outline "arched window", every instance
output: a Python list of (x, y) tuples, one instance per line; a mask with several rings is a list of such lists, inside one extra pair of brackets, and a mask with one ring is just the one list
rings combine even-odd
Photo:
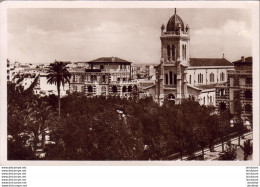
[(174, 74), (174, 83), (176, 86), (177, 82), (177, 74)]
[(184, 52), (185, 49), (183, 44), (182, 47), (182, 57), (184, 60), (185, 56), (184, 54), (185, 50)]
[(172, 71), (170, 71), (169, 76), (170, 82), (169, 80), (170, 84), (174, 84), (173, 83)]
[(101, 89), (101, 95), (106, 95), (106, 86), (102, 86)]
[(173, 94), (169, 94), (168, 96), (168, 100), (172, 103), (175, 104), (175, 96)]
[(134, 92), (135, 91), (137, 91), (137, 86), (135, 84), (133, 87)]
[(93, 87), (92, 86), (88, 86), (88, 91), (89, 93), (93, 92)]
[(198, 83), (203, 83), (203, 74), (199, 73), (201, 74), (198, 74)]
[(124, 87), (123, 85), (122, 92), (126, 92), (127, 89), (125, 85)]
[(220, 90), (220, 96), (225, 96), (225, 90), (226, 89), (222, 88)]
[(176, 97), (172, 94), (169, 94), (168, 97), (169, 100), (174, 100), (175, 98)]
[(106, 76), (104, 75), (102, 75), (102, 83), (105, 83), (106, 81)]
[(117, 91), (117, 86), (113, 86), (112, 89), (112, 90), (115, 94)]
[(214, 82), (214, 73), (211, 73), (210, 76), (210, 82)]
[(225, 76), (224, 72), (221, 72), (220, 77), (220, 81), (224, 81), (225, 80)]
[(175, 47), (176, 46), (172, 45), (172, 60), (175, 61), (176, 60), (175, 55)]
[(167, 45), (167, 58), (169, 62), (170, 60), (170, 45)]
[(168, 84), (168, 74), (165, 74), (165, 84)]

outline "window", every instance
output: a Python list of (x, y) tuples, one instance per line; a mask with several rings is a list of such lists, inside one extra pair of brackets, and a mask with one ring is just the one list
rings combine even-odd
[(189, 77), (189, 82), (191, 85), (191, 74)]
[(91, 82), (93, 82), (97, 80), (97, 76), (95, 75), (91, 75), (90, 79), (91, 77)]
[(101, 88), (101, 93), (102, 95), (106, 95), (106, 88), (107, 87), (103, 86)]
[(176, 60), (175, 55), (175, 47), (176, 46), (172, 45), (172, 60), (175, 61)]
[(127, 90), (126, 86), (124, 86), (123, 85), (122, 92), (126, 92), (126, 88)]
[(132, 90), (132, 86), (129, 86), (128, 88), (128, 92), (131, 92)]
[(234, 99), (237, 99), (235, 100), (240, 99), (240, 91), (239, 90), (235, 90), (234, 93)]
[(134, 92), (135, 91), (137, 91), (137, 86), (135, 84), (133, 87)]
[(113, 85), (112, 90), (115, 94), (117, 92), (117, 88), (118, 87), (114, 86)]
[(74, 91), (77, 91), (77, 86), (75, 86), (73, 87)]
[(246, 83), (247, 85), (251, 85), (252, 83), (252, 79), (253, 78), (250, 77), (246, 78)]
[(211, 73), (210, 76), (210, 82), (214, 82), (214, 73)]
[(80, 78), (79, 82), (84, 82), (84, 75), (81, 75)]
[(225, 96), (226, 92), (225, 94), (225, 89), (223, 88), (221, 88), (219, 92), (220, 96)]
[(236, 76), (234, 78), (234, 86), (239, 86), (239, 78), (240, 77)]
[(102, 75), (102, 82), (105, 83), (106, 81), (106, 76), (104, 75)]
[(245, 112), (252, 112), (252, 106), (250, 104), (246, 104), (245, 107)]
[(223, 72), (221, 72), (220, 77), (220, 81), (224, 81), (225, 79), (225, 73)]
[(85, 91), (85, 87), (83, 85), (81, 88), (81, 92), (84, 92)]
[(167, 45), (167, 58), (169, 62), (170, 60), (170, 45)]
[(221, 111), (224, 111), (226, 108), (226, 103), (221, 102), (219, 106)]
[(203, 74), (199, 73), (201, 74), (198, 74), (198, 83), (203, 83)]
[(120, 78), (117, 78), (117, 81), (120, 82)]
[(88, 92), (93, 92), (93, 90), (92, 86), (88, 86)]
[(186, 60), (186, 45), (182, 45), (182, 56), (183, 60)]
[(184, 55), (186, 61), (186, 57), (187, 53), (186, 48), (187, 46), (185, 44), (184, 52), (185, 50)]
[(165, 84), (168, 84), (168, 74), (165, 74)]
[(245, 90), (245, 99), (252, 99), (252, 91), (250, 90)]
[(177, 74), (174, 74), (174, 83), (176, 86), (177, 82)]
[(172, 71), (170, 71), (169, 76), (170, 82), (169, 80), (170, 84), (173, 84), (173, 80), (171, 79), (173, 79), (172, 75)]
[(184, 54), (185, 52), (184, 45), (182, 45), (182, 58), (185, 59), (185, 55)]

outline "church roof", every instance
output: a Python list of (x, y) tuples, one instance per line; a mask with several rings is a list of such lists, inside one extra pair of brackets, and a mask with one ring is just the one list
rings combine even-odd
[(233, 64), (224, 58), (190, 58), (190, 66), (233, 66)]
[(175, 13), (169, 20), (167, 24), (166, 30), (167, 32), (171, 31), (169, 32), (174, 31), (178, 31), (178, 26), (180, 26), (182, 31), (184, 31), (184, 23), (180, 17), (176, 14), (176, 10), (175, 8)]
[(127, 64), (131, 64), (131, 62), (117, 57), (102, 57), (88, 62), (89, 63), (120, 63)]

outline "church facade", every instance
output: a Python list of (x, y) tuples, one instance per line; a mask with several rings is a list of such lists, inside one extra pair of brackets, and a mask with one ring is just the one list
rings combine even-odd
[(156, 71), (156, 80), (154, 88), (155, 89), (154, 93), (155, 100), (162, 104), (165, 99), (171, 100), (177, 104), (181, 103), (181, 100), (190, 98), (199, 102), (205, 105), (215, 105), (215, 88), (216, 84), (227, 82), (227, 71), (234, 69), (233, 64), (224, 58), (224, 54), (222, 58), (190, 58), (190, 30), (189, 26), (184, 24), (183, 20), (177, 14), (175, 8), (175, 13), (169, 20), (166, 26), (163, 24), (161, 27), (161, 59), (160, 64), (155, 67)]

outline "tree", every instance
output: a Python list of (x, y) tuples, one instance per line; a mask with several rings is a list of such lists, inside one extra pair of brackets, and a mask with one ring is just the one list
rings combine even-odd
[(227, 141), (227, 145), (226, 148), (224, 152), (225, 153), (221, 155), (219, 159), (220, 160), (235, 160), (237, 155), (236, 151), (236, 147), (230, 143), (232, 142), (230, 140), (228, 143)]
[(63, 87), (65, 83), (70, 82), (69, 78), (70, 80), (71, 75), (68, 70), (68, 67), (65, 66), (68, 64), (64, 64), (66, 63), (59, 61), (61, 62), (56, 61), (53, 63), (51, 63), (49, 68), (47, 77), (48, 81), (47, 81), (48, 83), (57, 85), (58, 97), (58, 113), (60, 118), (60, 88), (61, 84)]
[(221, 139), (222, 147), (222, 153), (224, 150), (224, 142), (227, 137), (225, 137), (229, 134), (230, 130), (230, 122), (231, 116), (229, 110), (224, 110), (226, 111), (222, 111), (218, 117), (219, 117), (218, 124), (218, 133)]
[(250, 140), (246, 140), (244, 143), (244, 146), (240, 148), (242, 148), (244, 152), (244, 160), (248, 160), (247, 159), (250, 154), (251, 156), (253, 152), (253, 145), (252, 145)]

